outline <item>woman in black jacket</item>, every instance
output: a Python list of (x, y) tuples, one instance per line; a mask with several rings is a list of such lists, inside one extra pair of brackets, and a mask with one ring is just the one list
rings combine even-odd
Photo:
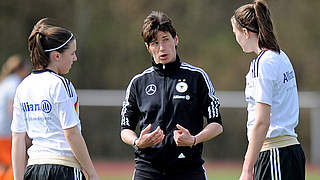
[[(179, 40), (171, 21), (167, 15), (161, 12), (154, 11), (145, 19), (142, 30), (142, 34), (147, 50), (152, 56), (152, 66), (134, 77), (128, 85), (126, 96), (123, 105), (121, 127), (121, 137), (124, 142), (135, 147), (135, 159), (136, 165), (133, 179), (138, 180), (153, 180), (164, 179), (162, 180), (178, 179), (199, 180), (206, 179), (205, 171), (202, 165), (204, 161), (201, 156), (203, 147), (203, 142), (207, 141), (218, 135), (223, 131), (220, 113), (219, 112), (219, 101), (215, 95), (213, 86), (207, 74), (201, 69), (180, 61), (176, 51)], [(135, 131), (138, 123), (141, 132), (138, 137)], [(207, 118), (207, 126), (203, 129), (204, 121), (203, 117)]]

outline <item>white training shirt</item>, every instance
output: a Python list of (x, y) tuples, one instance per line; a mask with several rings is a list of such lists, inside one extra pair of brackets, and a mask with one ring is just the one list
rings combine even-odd
[(297, 126), (298, 122), (299, 111), (298, 96), (296, 81), (294, 70), (290, 61), (286, 54), (282, 51), (279, 53), (269, 50), (267, 51), (262, 51), (251, 63), (249, 72), (246, 76), (246, 83), (245, 96), (248, 103), (247, 111), (248, 111), (247, 131), (248, 139), (250, 139), (252, 131), (256, 118), (256, 102), (264, 103), (271, 106), (270, 123), (266, 138), (276, 137), (286, 135), (297, 137), (294, 128)]
[(22, 79), (15, 73), (8, 76), (2, 81), (0, 83), (0, 137), (11, 137), (11, 132), (10, 127), (12, 119), (12, 115), (10, 111), (10, 109), (11, 103), (10, 105), (11, 100), (13, 101), (15, 95), (16, 89), (21, 81)]
[(27, 132), (28, 136), (32, 139), (32, 145), (28, 150), (28, 154), (30, 158), (35, 158), (35, 157), (52, 155), (73, 156), (71, 149), (65, 138), (63, 130), (71, 127), (78, 126), (79, 130), (81, 129), (78, 113), (78, 97), (72, 83), (65, 78), (49, 70), (43, 70), (39, 71), (34, 71), (21, 82), (17, 89), (14, 101), (14, 106), (13, 119), (11, 129), (14, 132)]

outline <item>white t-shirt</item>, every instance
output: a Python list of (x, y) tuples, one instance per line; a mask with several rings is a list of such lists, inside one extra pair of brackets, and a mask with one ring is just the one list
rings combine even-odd
[(73, 156), (71, 149), (65, 138), (63, 130), (71, 127), (78, 126), (79, 130), (81, 129), (78, 113), (78, 97), (72, 83), (65, 78), (49, 70), (44, 70), (40, 71), (35, 71), (25, 78), (18, 87), (14, 101), (14, 106), (13, 119), (11, 129), (14, 132), (27, 132), (28, 136), (32, 139), (32, 145), (28, 150), (29, 157), (32, 158), (39, 156), (58, 155), (69, 156)]
[(256, 102), (264, 103), (271, 106), (270, 123), (266, 138), (276, 137), (286, 135), (297, 137), (294, 129), (298, 123), (299, 110), (298, 95), (295, 75), (294, 70), (290, 61), (286, 54), (282, 50), (279, 54), (273, 51), (270, 50), (266, 51), (262, 51), (251, 63), (249, 72), (246, 76), (246, 83), (245, 96), (249, 106), (247, 107), (248, 113), (247, 130), (248, 140), (251, 136), (252, 131), (256, 118)]
[(10, 106), (11, 106), (10, 102), (13, 101), (15, 95), (16, 89), (21, 81), (22, 79), (16, 74), (12, 74), (8, 76), (0, 83), (0, 137), (11, 137), (11, 132), (10, 127), (12, 119), (12, 115), (10, 111)]

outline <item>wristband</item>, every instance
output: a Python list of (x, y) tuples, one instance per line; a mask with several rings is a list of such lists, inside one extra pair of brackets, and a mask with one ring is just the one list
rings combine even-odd
[(192, 147), (195, 146), (196, 142), (196, 136), (194, 136), (194, 141)]
[(133, 145), (132, 145), (135, 150), (138, 150), (138, 145), (137, 147), (136, 141), (139, 139), (137, 138), (136, 138), (133, 143)]

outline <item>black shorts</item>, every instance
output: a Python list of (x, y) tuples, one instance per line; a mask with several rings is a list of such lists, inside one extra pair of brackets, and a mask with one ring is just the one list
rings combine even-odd
[(204, 168), (202, 166), (201, 168), (193, 170), (194, 171), (188, 171), (176, 173), (170, 173), (166, 174), (162, 173), (159, 173), (135, 169), (132, 180), (205, 180), (207, 179)]
[(85, 180), (85, 177), (81, 170), (77, 168), (60, 165), (50, 164), (39, 164), (41, 165), (35, 164), (37, 165), (31, 165), (27, 167), (24, 176), (24, 180)]
[(254, 168), (254, 180), (305, 180), (305, 161), (306, 163), (304, 152), (300, 144), (296, 144), (298, 145), (293, 145), (281, 148), (277, 148), (261, 152), (260, 153), (257, 161)]

